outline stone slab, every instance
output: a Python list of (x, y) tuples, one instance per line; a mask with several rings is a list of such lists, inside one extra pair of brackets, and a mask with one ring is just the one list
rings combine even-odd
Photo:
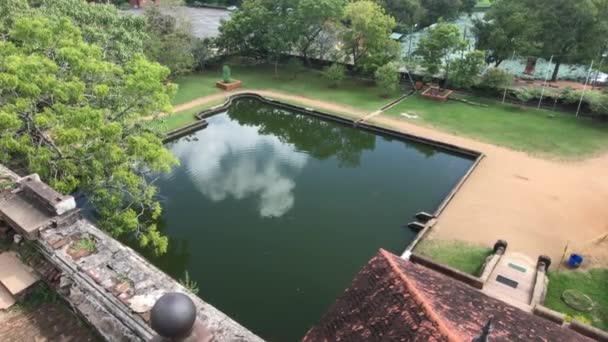
[(19, 233), (30, 239), (36, 238), (38, 235), (38, 230), (42, 227), (47, 226), (55, 216), (49, 212), (44, 208), (33, 203), (20, 192), (7, 197), (0, 201), (0, 215), (4, 217), (11, 227), (12, 227)]
[(0, 254), (0, 282), (12, 295), (16, 295), (24, 291), (38, 281), (39, 279), (34, 273), (32, 269), (22, 263), (14, 252), (5, 252)]

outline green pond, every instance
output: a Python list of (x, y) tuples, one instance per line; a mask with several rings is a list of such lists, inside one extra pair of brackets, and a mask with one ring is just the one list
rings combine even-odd
[(416, 234), (404, 226), (420, 211), (433, 212), (473, 163), (474, 159), (424, 144), (382, 136), (348, 126), (271, 106), (254, 99), (242, 99), (234, 102), (228, 111), (209, 118), (209, 127), (170, 143), (168, 147), (182, 164), (156, 182), (165, 208), (159, 228), (171, 238), (168, 254), (151, 260), (174, 278), (183, 278), (186, 271), (199, 286), (199, 296), (263, 338), (272, 341), (297, 341), (319, 320), (324, 312), (347, 287), (358, 271), (381, 248), (400, 255)]

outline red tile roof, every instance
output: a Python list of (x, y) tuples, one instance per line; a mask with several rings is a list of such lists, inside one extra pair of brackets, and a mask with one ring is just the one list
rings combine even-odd
[(309, 330), (303, 340), (304, 342), (337, 341), (469, 341), (478, 336), (490, 316), (494, 317), (490, 337), (490, 341), (592, 341), (573, 331), (504, 303), (488, 296), (468, 285), (394, 255), (382, 249), (356, 276), (351, 286), (329, 309), (318, 324)]

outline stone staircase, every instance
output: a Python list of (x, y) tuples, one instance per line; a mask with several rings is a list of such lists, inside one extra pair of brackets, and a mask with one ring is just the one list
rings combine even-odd
[(39, 277), (35, 274), (34, 270), (22, 263), (15, 252), (7, 251), (0, 254), (0, 310), (5, 310), (11, 307), (16, 302), (16, 298), (22, 294), (39, 280)]

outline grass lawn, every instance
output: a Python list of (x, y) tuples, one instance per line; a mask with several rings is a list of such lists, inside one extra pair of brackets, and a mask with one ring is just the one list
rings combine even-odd
[[(384, 98), (380, 96), (377, 88), (359, 80), (347, 77), (339, 88), (328, 88), (328, 82), (324, 80), (320, 71), (312, 69), (279, 66), (279, 79), (274, 79), (274, 67), (269, 65), (241, 66), (232, 66), (232, 78), (244, 81), (243, 89), (274, 90), (290, 94), (339, 103), (367, 111), (373, 112), (392, 100), (398, 97), (398, 93), (393, 98)], [(187, 102), (199, 97), (219, 92), (220, 90), (215, 88), (215, 82), (221, 78), (221, 69), (214, 69), (201, 73), (188, 75), (177, 79), (176, 83), (180, 86), (173, 104), (179, 104)]]
[(477, 102), (486, 103), (488, 107), (477, 106), (455, 101), (449, 101), (445, 103), (434, 102), (417, 95), (407, 99), (385, 113), (403, 118), (400, 113), (418, 114), (419, 118), (409, 120), (414, 123), (423, 123), (455, 134), (467, 136), (491, 143), (537, 155), (564, 158), (578, 158), (600, 152), (608, 147), (608, 124), (604, 124), (584, 118), (575, 118), (574, 115), (531, 108), (522, 108), (511, 105), (504, 105), (491, 101), (475, 98), (470, 100)]
[[(585, 322), (605, 331), (608, 331), (608, 269), (593, 269), (586, 272), (565, 271), (548, 273), (549, 281), (549, 285), (547, 295), (544, 304), (547, 307), (566, 314), (569, 316)], [(580, 291), (592, 299), (591, 300), (595, 303), (590, 312), (579, 312), (565, 304), (561, 297), (563, 292), (569, 289), (575, 289)]]
[(473, 244), (462, 241), (451, 240), (453, 241), (440, 240), (424, 239), (415, 247), (415, 252), (427, 257), (439, 263), (447, 265), (474, 276), (478, 276), (485, 260), (491, 253), (492, 249), (487, 247)]
[(219, 99), (221, 100), (214, 101), (186, 110), (178, 112), (173, 113), (150, 122), (150, 125), (154, 127), (159, 127), (163, 132), (167, 132), (183, 127), (192, 123), (196, 121), (195, 114), (220, 104), (224, 103), (224, 99)]

